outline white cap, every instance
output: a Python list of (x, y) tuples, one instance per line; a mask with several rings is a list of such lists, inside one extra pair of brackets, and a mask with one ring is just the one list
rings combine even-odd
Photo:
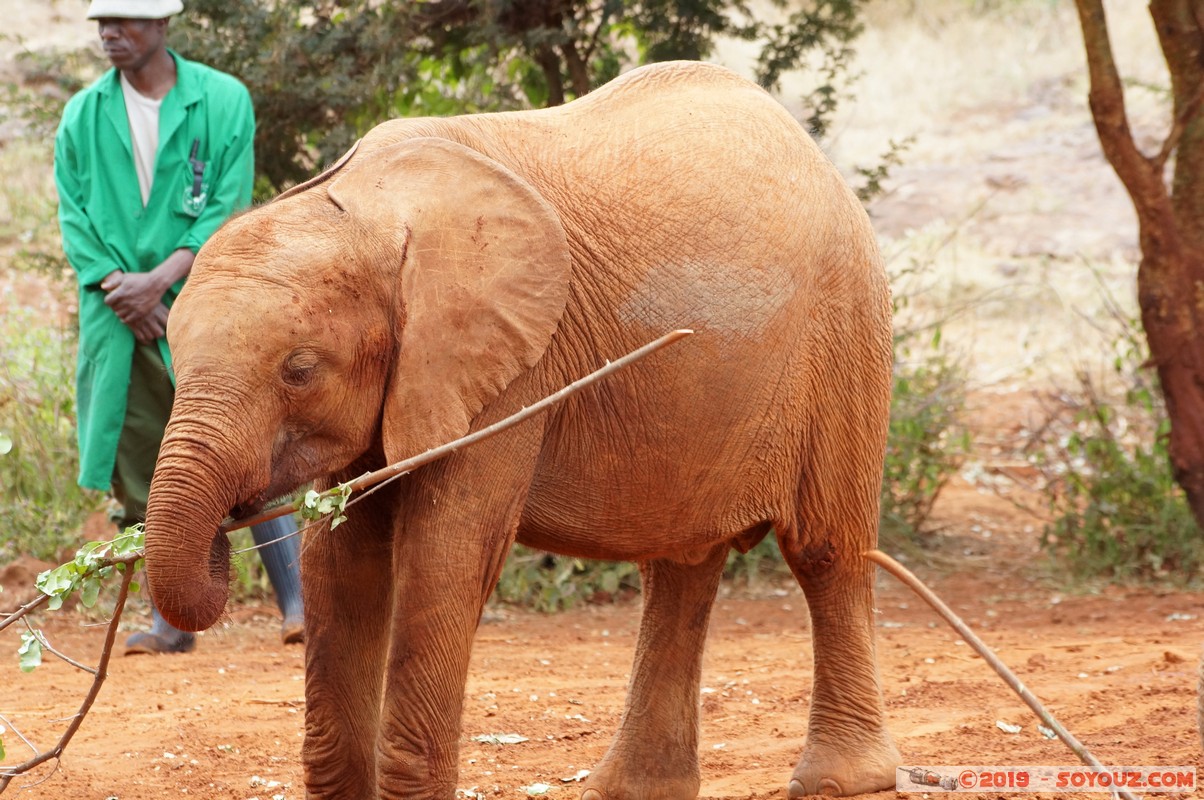
[(87, 15), (88, 19), (108, 18), (153, 19), (163, 19), (184, 11), (182, 0), (91, 0)]

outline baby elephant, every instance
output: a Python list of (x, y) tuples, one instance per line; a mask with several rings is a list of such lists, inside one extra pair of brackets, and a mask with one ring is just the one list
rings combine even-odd
[(643, 614), (625, 713), (611, 747), (583, 787), (581, 800), (693, 799), (700, 787), (698, 694), (705, 632), (727, 550), (750, 547), (772, 530), (808, 601), (814, 645), (814, 686), (804, 747), (788, 784), (789, 795), (862, 793), (892, 787), (898, 754), (885, 727), (871, 616), (873, 568), (860, 554), (874, 545), (893, 364), (889, 292), (873, 231), (860, 204), (800, 125), (760, 88), (715, 65), (679, 62), (636, 69), (582, 99), (555, 109), (387, 122), (371, 131), (335, 168), (228, 223), (203, 247), (168, 324), (179, 386), (152, 487), (147, 518), (147, 571), (154, 602), (171, 624), (204, 630), (221, 616), (228, 595), (229, 547), (218, 526), (312, 480), (329, 485), (408, 457), (497, 421), (673, 328), (691, 328), (696, 334), (575, 395), (550, 412), (420, 469), (363, 500), (339, 529), (308, 536), (302, 566), (307, 623), (305, 778), (309, 798), (453, 798), (456, 785), (463, 696), (474, 631), (512, 542), (578, 557), (637, 561), (643, 576)]

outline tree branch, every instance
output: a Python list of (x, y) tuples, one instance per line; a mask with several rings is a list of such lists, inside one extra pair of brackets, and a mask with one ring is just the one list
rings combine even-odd
[[(23, 763), (6, 768), (0, 774), (0, 793), (1, 795), (16, 776), (27, 772), (45, 762), (59, 758), (79, 728), (95, 701), (105, 680), (115, 641), (119, 622), (129, 593), (129, 587), (134, 575), (134, 569), (126, 569), (122, 574), (122, 579), (112, 617), (109, 623), (101, 656), (95, 671), (89, 670), (94, 676), (93, 682), (77, 713), (73, 716), (70, 723), (52, 750), (37, 755)], [(22, 737), (23, 741), (36, 751), (32, 744)], [(118, 558), (115, 562), (130, 563)]]
[(26, 618), (24, 623), (28, 631), (38, 639), (43, 649), (48, 651), (63, 661), (80, 670), (95, 675), (96, 669), (80, 663), (71, 658), (55, 648), (51, 645), (45, 635), (32, 627)]
[(1075, 0), (1082, 30), (1090, 79), (1089, 104), (1104, 154), (1124, 184), (1133, 201), (1139, 217), (1144, 221), (1168, 207), (1169, 199), (1159, 163), (1141, 153), (1134, 140), (1126, 114), (1123, 87), (1116, 65), (1110, 42), (1102, 0)]

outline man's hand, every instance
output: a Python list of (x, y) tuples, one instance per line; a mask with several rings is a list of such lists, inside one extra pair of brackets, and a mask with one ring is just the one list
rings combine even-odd
[(162, 304), (162, 297), (166, 289), (155, 273), (130, 273), (118, 271), (107, 276), (100, 284), (100, 288), (106, 292), (105, 302), (117, 315), (122, 322), (132, 327), (135, 323), (148, 317), (157, 306)]
[(131, 323), (127, 323), (133, 332), (138, 342), (144, 344), (152, 343), (157, 339), (166, 335), (166, 328), (169, 311), (168, 307), (161, 302), (153, 308), (149, 314)]
[(175, 251), (156, 267), (145, 273), (133, 273), (118, 271), (108, 274), (99, 287), (107, 293), (105, 303), (110, 306), (122, 322), (130, 326), (154, 312), (169, 288), (190, 272), (195, 255), (188, 249), (182, 248)]

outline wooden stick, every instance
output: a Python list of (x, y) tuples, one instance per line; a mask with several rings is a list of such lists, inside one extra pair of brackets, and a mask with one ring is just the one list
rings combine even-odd
[[(421, 454), (358, 477), (347, 484), (353, 492), (361, 490), (405, 474), (465, 447), (478, 443), (545, 411), (582, 389), (622, 369), (652, 353), (692, 334), (692, 330), (679, 328), (594, 371), (537, 402), (496, 423), (446, 444), (431, 449)], [(223, 523), (219, 529), (226, 533), (290, 514), (295, 510), (291, 504), (285, 504), (242, 519)]]
[[(1102, 770), (1106, 769), (1086, 748), (1055, 719), (1039, 700), (963, 621), (909, 570), (893, 558), (879, 550), (872, 550), (863, 554), (910, 588), (952, 626), (955, 630), (1000, 676), (1037, 716), (1040, 720), (1058, 736), (1084, 764)], [(1115, 793), (1124, 800), (1137, 800), (1132, 794), (1116, 788)]]

